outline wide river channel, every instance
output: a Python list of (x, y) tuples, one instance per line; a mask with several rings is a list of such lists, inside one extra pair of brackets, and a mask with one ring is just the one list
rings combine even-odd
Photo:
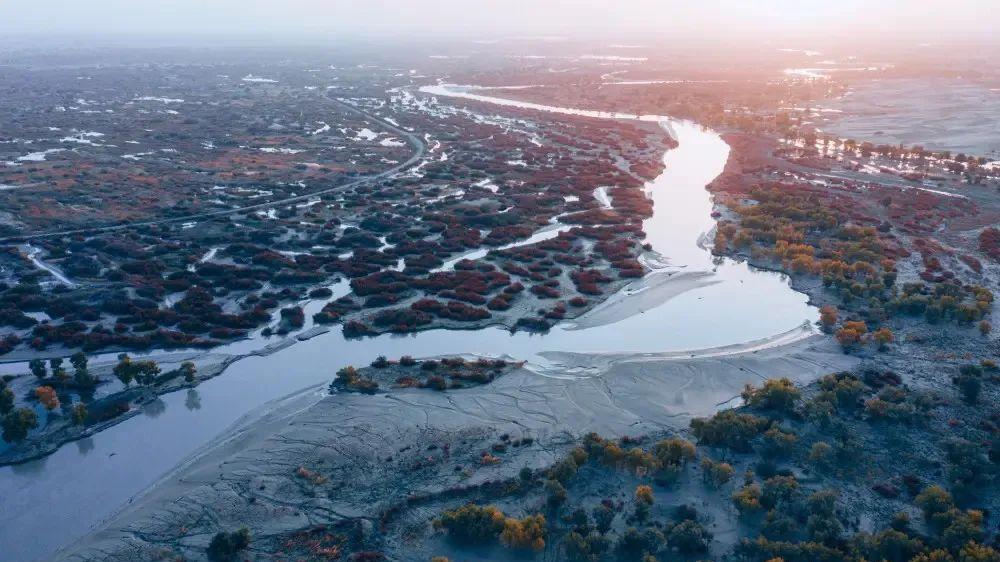
[[(367, 364), (377, 356), (464, 354), (506, 355), (536, 364), (540, 376), (547, 376), (547, 361), (537, 354), (547, 351), (647, 353), (706, 349), (764, 339), (792, 332), (819, 317), (805, 295), (792, 290), (784, 275), (754, 269), (743, 263), (713, 257), (704, 243), (714, 225), (711, 196), (704, 187), (722, 172), (730, 147), (715, 132), (661, 115), (630, 115), (547, 106), (487, 96), (477, 88), (441, 85), (420, 89), (444, 103), (461, 104), (463, 99), (567, 115), (658, 122), (674, 136), (680, 145), (664, 154), (665, 171), (646, 186), (654, 205), (654, 215), (644, 223), (647, 240), (661, 257), (653, 276), (702, 272), (702, 282), (679, 294), (674, 292), (621, 320), (579, 330), (571, 323), (556, 326), (547, 334), (514, 333), (498, 328), (464, 331), (432, 330), (410, 335), (391, 335), (347, 341), (338, 329), (265, 356), (249, 356), (231, 365), (225, 373), (192, 389), (164, 395), (156, 406), (90, 438), (66, 445), (42, 460), (0, 469), (0, 560), (15, 562), (43, 559), (87, 533), (175, 467), (246, 416), (256, 416), (276, 406), (278, 399), (331, 380), (339, 366)], [(242, 351), (263, 347), (267, 342), (252, 340), (235, 345)], [(625, 295), (640, 291), (641, 284), (623, 289)], [(313, 391), (317, 401), (323, 391)]]

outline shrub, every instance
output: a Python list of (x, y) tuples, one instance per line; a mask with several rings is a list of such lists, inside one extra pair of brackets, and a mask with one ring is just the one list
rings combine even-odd
[(732, 410), (726, 410), (716, 414), (711, 418), (696, 418), (691, 421), (691, 426), (693, 433), (699, 442), (712, 446), (720, 446), (727, 447), (740, 452), (746, 452), (750, 450), (749, 442), (769, 425), (768, 420), (750, 414), (738, 413)]
[(616, 549), (621, 557), (628, 560), (638, 560), (648, 554), (658, 552), (662, 549), (666, 539), (661, 531), (652, 527), (648, 527), (641, 532), (634, 528), (629, 528), (621, 536), (616, 546)]
[(706, 457), (702, 459), (701, 465), (703, 480), (708, 484), (716, 487), (721, 486), (729, 482), (735, 473), (735, 469), (730, 464), (723, 462), (715, 462)]
[(761, 534), (767, 538), (773, 540), (780, 540), (792, 538), (798, 528), (798, 523), (788, 514), (771, 508), (767, 513), (761, 528)]
[(567, 491), (563, 485), (557, 480), (550, 479), (545, 481), (545, 488), (547, 495), (547, 502), (550, 508), (555, 509), (565, 503), (568, 497)]
[(853, 542), (854, 550), (859, 553), (861, 559), (896, 561), (904, 562), (912, 560), (924, 547), (923, 543), (917, 538), (913, 538), (896, 530), (888, 529), (873, 535), (862, 533), (854, 537)]
[(439, 375), (432, 375), (428, 377), (424, 386), (431, 389), (438, 391), (442, 391), (447, 390), (448, 384), (445, 378)]
[(977, 510), (962, 511), (954, 508), (932, 517), (932, 526), (939, 530), (941, 540), (946, 547), (954, 551), (971, 542), (977, 543), (983, 540), (983, 513)]
[(293, 328), (300, 328), (304, 326), (305, 319), (303, 310), (299, 305), (280, 309), (280, 316), (285, 321)]
[(379, 386), (375, 380), (361, 378), (359, 372), (352, 366), (348, 366), (338, 370), (336, 377), (330, 388), (336, 386), (368, 394), (373, 394), (377, 391)]
[(549, 478), (566, 484), (576, 474), (578, 470), (587, 460), (589, 456), (585, 449), (577, 447), (573, 449), (567, 457), (559, 461), (549, 469), (548, 474)]
[(810, 450), (809, 457), (809, 461), (819, 467), (826, 467), (830, 464), (833, 453), (832, 447), (825, 442), (820, 441), (813, 444)]
[(810, 495), (806, 504), (809, 514), (807, 521), (807, 529), (811, 539), (826, 544), (834, 544), (840, 537), (843, 527), (836, 515), (835, 509), (837, 496), (836, 492), (829, 490), (815, 492)]
[(647, 485), (639, 485), (635, 490), (634, 496), (636, 502), (648, 505), (652, 505), (654, 502), (654, 498), (652, 488)]
[(522, 519), (508, 518), (503, 522), (503, 529), (500, 534), (500, 542), (509, 548), (528, 549), (539, 551), (543, 550), (545, 546), (546, 528), (546, 520), (543, 515), (537, 514), (527, 516)]
[(496, 539), (505, 527), (505, 516), (496, 506), (481, 506), (470, 503), (461, 507), (443, 512), (441, 516), (433, 522), (434, 527), (447, 531), (450, 537), (457, 541), (472, 544), (485, 544)]
[(248, 528), (243, 528), (234, 532), (219, 532), (212, 538), (207, 551), (208, 558), (213, 561), (220, 562), (235, 560), (239, 552), (248, 548), (250, 541), (250, 534)]
[(589, 455), (606, 465), (611, 466), (615, 466), (622, 462), (625, 456), (625, 452), (613, 441), (604, 439), (594, 433), (590, 433), (584, 439), (584, 446)]
[(678, 438), (671, 438), (658, 441), (652, 448), (652, 453), (661, 464), (668, 465), (673, 465), (682, 464), (695, 458), (696, 454), (696, 450), (694, 444), (684, 439)]
[(934, 485), (924, 489), (915, 499), (916, 505), (922, 509), (926, 517), (930, 518), (937, 514), (945, 512), (954, 507), (953, 497), (948, 492), (939, 486)]
[(887, 327), (882, 327), (872, 333), (872, 338), (876, 343), (880, 351), (886, 349), (887, 345), (894, 341), (894, 333)]
[(820, 379), (820, 388), (829, 393), (838, 407), (851, 407), (855, 406), (865, 389), (864, 383), (854, 374), (845, 372), (826, 375)]
[(607, 505), (602, 504), (595, 507), (592, 511), (592, 516), (595, 523), (595, 526), (600, 533), (607, 533), (610, 529), (616, 515), (616, 512)]
[(350, 384), (359, 378), (359, 375), (356, 369), (352, 366), (347, 366), (337, 370), (335, 381), (342, 384)]
[(765, 480), (760, 500), (762, 505), (768, 508), (772, 508), (777, 506), (786, 504), (792, 501), (798, 493), (799, 484), (795, 478), (791, 476), (776, 476)]
[(791, 412), (802, 394), (788, 378), (770, 379), (766, 381), (761, 389), (756, 389), (748, 384), (742, 394), (744, 401), (751, 407), (787, 412)]
[(959, 553), (959, 560), (962, 562), (992, 562), (1000, 559), (1000, 553), (990, 546), (982, 545), (972, 541), (962, 547)]
[(777, 426), (773, 426), (764, 433), (762, 439), (762, 449), (761, 453), (766, 457), (783, 457), (789, 455), (792, 451), (797, 440), (797, 436), (793, 433), (784, 431)]
[(331, 289), (327, 287), (321, 287), (313, 289), (309, 292), (309, 297), (314, 299), (327, 298), (331, 297), (333, 293)]
[(842, 326), (835, 334), (838, 341), (846, 351), (858, 344), (868, 331), (867, 325), (861, 321), (846, 321)]
[(761, 499), (761, 489), (755, 484), (749, 484), (744, 486), (739, 490), (733, 494), (732, 498), (735, 506), (741, 513), (747, 513), (756, 511), (762, 508)]
[(977, 404), (982, 388), (982, 368), (976, 365), (962, 365), (959, 369), (959, 374), (952, 379), (954, 384), (958, 386), (962, 393), (965, 401), (970, 404)]
[(669, 546), (676, 549), (683, 554), (689, 554), (707, 551), (709, 544), (713, 537), (712, 533), (708, 531), (697, 521), (688, 519), (673, 526), (666, 534), (666, 541)]
[(609, 542), (605, 537), (598, 533), (591, 533), (585, 536), (575, 531), (573, 531), (564, 537), (562, 543), (567, 559), (573, 562), (597, 562), (609, 548)]
[(343, 325), (343, 333), (346, 338), (355, 338), (375, 334), (375, 332), (368, 326), (362, 322), (355, 320), (350, 320)]
[(815, 562), (845, 562), (850, 559), (838, 550), (815, 542), (805, 542), (795, 543), (770, 540), (762, 536), (754, 540), (743, 539), (736, 548), (737, 552), (741, 559), (760, 561)]
[(625, 453), (624, 458), (625, 464), (639, 475), (645, 474), (659, 466), (658, 462), (652, 454), (639, 447), (633, 447)]

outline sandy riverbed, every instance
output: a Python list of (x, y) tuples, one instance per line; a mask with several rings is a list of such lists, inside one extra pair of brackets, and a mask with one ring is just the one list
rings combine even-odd
[(722, 282), (709, 271), (697, 271), (683, 272), (659, 271), (647, 275), (615, 293), (605, 301), (576, 320), (568, 323), (567, 329), (572, 330), (586, 329), (615, 323), (655, 308), (679, 295), (698, 288)]
[[(373, 395), (338, 393), (323, 397), (317, 386), (274, 402), (251, 417), (244, 418), (88, 536), (57, 557), (78, 560), (132, 560), (165, 546), (198, 555), (217, 528), (249, 525), (256, 542), (315, 524), (356, 518), (377, 520), (381, 511), (399, 498), (399, 492), (435, 494), (454, 486), (468, 486), (491, 479), (511, 477), (523, 466), (538, 468), (553, 462), (573, 441), (592, 431), (608, 435), (632, 435), (685, 428), (691, 417), (710, 414), (737, 397), (745, 384), (771, 377), (785, 377), (805, 383), (829, 372), (853, 368), (858, 360), (842, 353), (827, 337), (815, 336), (772, 348), (755, 343), (727, 354), (691, 358), (637, 354), (589, 357), (575, 353), (575, 361), (595, 367), (591, 376), (555, 377), (519, 369), (485, 386), (445, 392), (409, 388)], [(503, 433), (535, 440), (532, 445), (509, 452), (499, 465), (478, 468), (470, 475), (452, 471), (450, 461), (418, 472), (402, 469), (386, 458), (408, 463), (407, 449), (423, 456), (428, 444), (450, 444), (451, 463), (467, 452), (477, 451)], [(296, 471), (299, 466), (317, 467), (350, 485), (329, 494), (314, 495), (299, 484)], [(214, 513), (217, 520), (209, 523), (200, 519), (205, 510)]]

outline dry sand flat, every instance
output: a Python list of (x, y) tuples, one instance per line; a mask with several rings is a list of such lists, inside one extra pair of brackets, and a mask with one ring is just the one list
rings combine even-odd
[[(248, 525), (258, 545), (266, 545), (283, 533), (346, 519), (377, 519), (383, 511), (413, 495), (433, 495), (453, 489), (516, 476), (521, 467), (547, 467), (588, 431), (617, 436), (686, 428), (691, 417), (710, 414), (739, 394), (744, 385), (772, 377), (788, 377), (800, 383), (856, 365), (857, 360), (842, 353), (829, 338), (816, 336), (781, 346), (695, 358), (647, 355), (574, 356), (591, 376), (557, 377), (519, 369), (485, 386), (444, 392), (421, 389), (395, 389), (376, 395), (336, 393), (315, 401), (317, 388), (274, 404), (255, 419), (247, 419), (159, 483), (100, 530), (58, 558), (80, 560), (135, 560), (150, 555), (156, 547), (186, 548), (197, 559), (216, 530)], [(531, 445), (509, 449), (497, 465), (481, 465), (478, 457), (503, 435), (533, 438)], [(301, 466), (320, 476), (315, 482), (296, 474)], [(433, 513), (418, 513), (411, 517), (431, 517)]]
[(651, 273), (629, 285), (625, 289), (615, 292), (605, 301), (579, 318), (569, 323), (567, 329), (572, 330), (586, 329), (615, 323), (637, 314), (641, 314), (666, 302), (679, 295), (692, 290), (720, 282), (718, 279), (714, 279), (711, 271), (668, 272), (661, 271)]

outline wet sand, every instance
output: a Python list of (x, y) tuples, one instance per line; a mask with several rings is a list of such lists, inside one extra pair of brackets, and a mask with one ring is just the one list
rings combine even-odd
[[(95, 532), (61, 554), (56, 559), (91, 560), (133, 560), (164, 546), (198, 553), (216, 529), (248, 525), (257, 542), (319, 523), (361, 518), (377, 520), (383, 510), (406, 495), (443, 493), (446, 489), (515, 476), (521, 467), (543, 468), (558, 458), (572, 443), (590, 431), (608, 435), (633, 435), (686, 428), (691, 417), (711, 414), (737, 397), (745, 384), (783, 376), (803, 384), (829, 372), (853, 368), (858, 360), (845, 354), (827, 337), (816, 336), (785, 345), (748, 347), (729, 354), (690, 358), (636, 354), (609, 356), (573, 355), (579, 365), (591, 365), (589, 372), (564, 372), (567, 376), (549, 376), (521, 368), (485, 386), (445, 392), (409, 388), (373, 395), (338, 393), (320, 397), (321, 388), (314, 387), (272, 403), (258, 413), (244, 419), (169, 474)], [(406, 450), (425, 451), (428, 444), (450, 443), (455, 463), (467, 452), (476, 452), (503, 433), (534, 439), (533, 444), (505, 455), (501, 465), (478, 467), (468, 478), (451, 470), (452, 463), (414, 473), (386, 461)], [(314, 494), (294, 475), (299, 467), (316, 467), (349, 485), (329, 494)], [(215, 514), (211, 523), (202, 520), (206, 511)]]
[(582, 330), (615, 323), (635, 315), (644, 313), (659, 306), (679, 295), (698, 288), (722, 282), (714, 277), (713, 273), (709, 271), (672, 272), (668, 271), (660, 271), (649, 274), (615, 293), (602, 303), (579, 318), (566, 324), (568, 330)]

